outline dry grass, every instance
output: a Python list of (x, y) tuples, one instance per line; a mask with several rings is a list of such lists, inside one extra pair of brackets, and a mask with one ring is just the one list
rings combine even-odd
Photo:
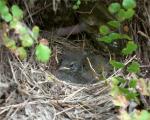
[[(15, 58), (6, 50), (1, 47), (0, 50), (0, 120), (61, 120), (117, 120), (115, 113), (114, 115), (113, 107), (114, 107), (111, 101), (111, 98), (108, 93), (110, 88), (104, 82), (100, 82), (96, 84), (87, 86), (86, 85), (82, 86), (66, 83), (59, 80), (52, 74), (47, 70), (45, 65), (36, 63), (32, 57), (29, 61), (20, 62), (17, 58)], [(149, 46), (149, 38), (150, 14), (149, 7), (144, 7), (145, 3), (141, 0), (137, 2), (142, 6), (138, 9), (137, 18), (134, 22), (129, 25), (132, 31), (132, 34), (137, 43), (143, 45), (139, 49), (138, 54), (137, 52), (137, 57), (141, 59), (143, 65), (145, 65), (144, 69), (149, 70), (148, 63), (149, 65), (149, 48), (142, 47), (146, 45)], [(140, 1), (143, 2), (143, 5), (140, 4)], [(53, 1), (55, 5), (56, 0), (53, 0)], [(32, 18), (29, 14), (30, 20)], [(145, 58), (144, 61), (142, 58)], [(142, 16), (138, 16), (142, 14)], [(138, 41), (142, 39), (142, 41)]]
[(96, 84), (87, 86), (81, 86), (73, 84), (66, 83), (59, 80), (52, 74), (46, 70), (42, 64), (37, 65), (35, 62), (20, 62), (15, 58), (10, 55), (7, 51), (1, 50), (0, 79), (0, 119), (8, 120), (26, 120), (26, 119), (30, 120), (34, 119), (39, 120), (78, 120), (92, 119), (99, 120), (116, 120), (116, 116), (114, 114), (112, 110), (113, 106), (111, 99), (108, 93), (109, 90), (103, 81)]

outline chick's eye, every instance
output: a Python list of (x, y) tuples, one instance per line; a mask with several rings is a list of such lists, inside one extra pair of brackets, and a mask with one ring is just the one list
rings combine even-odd
[(71, 62), (73, 63), (70, 63), (69, 67), (71, 71), (75, 71), (74, 72), (78, 70), (79, 66), (76, 62)]
[(72, 68), (74, 68), (76, 66), (74, 62), (72, 62), (69, 67)]

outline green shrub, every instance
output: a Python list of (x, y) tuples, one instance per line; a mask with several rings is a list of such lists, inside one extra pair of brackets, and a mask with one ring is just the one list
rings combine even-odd
[[(141, 79), (137, 77), (134, 77), (137, 75), (134, 75), (140, 72), (140, 64), (136, 61), (132, 61), (127, 64), (114, 60), (110, 60), (110, 64), (116, 69), (120, 69), (124, 70), (123, 75), (119, 76), (115, 75), (111, 78), (111, 90), (110, 94), (112, 95), (113, 99), (113, 103), (121, 108), (120, 110), (120, 114), (119, 118), (122, 120), (149, 120), (150, 118), (150, 113), (146, 110), (139, 111), (137, 110), (129, 114), (126, 110), (126, 109), (132, 100), (133, 101), (138, 104), (140, 104), (140, 99), (138, 98), (139, 94), (145, 95), (146, 96), (150, 96), (150, 90), (149, 92), (150, 83), (147, 85), (144, 79)], [(115, 41), (125, 39), (127, 40), (126, 45), (122, 50), (122, 55), (126, 56), (131, 55), (136, 51), (138, 47), (132, 39), (126, 34), (124, 34), (113, 32), (116, 29), (120, 28), (121, 24), (126, 20), (130, 20), (134, 16), (135, 12), (134, 8), (136, 7), (136, 1), (134, 0), (123, 0), (121, 4), (116, 2), (109, 5), (108, 10), (109, 12), (115, 16), (114, 20), (108, 22), (107, 25), (101, 25), (99, 28), (99, 33), (101, 37), (97, 38), (99, 42), (104, 42), (108, 44), (112, 44), (114, 40)], [(131, 74), (131, 75), (132, 76), (125, 80), (125, 76)]]
[[(39, 43), (38, 40), (39, 32), (39, 28), (36, 26), (35, 25), (31, 31), (22, 21), (23, 17), (23, 11), (18, 7), (20, 6), (14, 5), (10, 8), (9, 9), (5, 2), (6, 1), (2, 0), (0, 2), (0, 18), (5, 22), (1, 23), (3, 27), (4, 26), (1, 31), (3, 31), (2, 33), (2, 37), (4, 45), (12, 52), (22, 60), (27, 58), (28, 50), (27, 48), (30, 48), (36, 46), (35, 53), (37, 60), (43, 62), (48, 62), (51, 54), (51, 51), (49, 47), (43, 44), (41, 49), (41, 47), (38, 47), (43, 43)], [(16, 38), (8, 35), (8, 32), (12, 30), (14, 35), (15, 33), (18, 37)]]

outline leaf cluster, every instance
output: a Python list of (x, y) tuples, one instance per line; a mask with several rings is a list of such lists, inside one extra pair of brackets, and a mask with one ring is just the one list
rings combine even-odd
[[(2, 23), (1, 22), (2, 26), (6, 26), (4, 27), (2, 27), (3, 33), (3, 42), (6, 47), (10, 49), (11, 52), (15, 53), (15, 55), (19, 57), (22, 60), (26, 59), (28, 54), (28, 48), (34, 47), (35, 44), (36, 46), (35, 53), (37, 60), (43, 62), (47, 62), (49, 59), (51, 54), (51, 50), (46, 45), (40, 45), (42, 44), (38, 42), (39, 30), (38, 26), (34, 26), (31, 31), (22, 21), (23, 17), (23, 11), (18, 7), (20, 6), (14, 5), (9, 8), (4, 0), (1, 0), (0, 3), (0, 18), (6, 23)], [(8, 33), (10, 32), (12, 31), (13, 35), (10, 36)], [(16, 36), (18, 37), (13, 37)], [(40, 47), (42, 46), (42, 48)]]
[[(110, 93), (113, 98), (113, 103), (121, 108), (120, 110), (120, 115), (119, 117), (123, 120), (137, 120), (135, 119), (142, 120), (149, 120), (150, 118), (150, 114), (147, 110), (137, 111), (131, 112), (130, 114), (125, 110), (129, 105), (131, 101), (135, 101), (138, 105), (140, 100), (138, 97), (139, 95), (150, 96), (150, 91), (149, 89), (150, 85), (146, 83), (144, 79), (142, 79), (135, 77), (130, 77), (127, 79), (124, 78), (124, 74), (120, 76), (114, 76), (111, 80), (111, 91)], [(121, 40), (123, 39), (127, 40), (127, 44), (126, 45), (122, 50), (122, 54), (125, 56), (131, 55), (137, 50), (138, 46), (134, 42), (131, 37), (130, 37), (126, 34), (117, 33), (112, 31), (114, 31), (120, 28), (122, 23), (126, 20), (131, 20), (135, 13), (136, 1), (134, 0), (123, 0), (121, 4), (117, 2), (115, 2), (109, 5), (108, 10), (109, 12), (115, 16), (115, 19), (111, 21), (107, 22), (108, 23), (99, 27), (100, 38), (98, 38), (98, 41), (108, 43), (106, 44), (111, 44), (115, 41)], [(136, 61), (132, 61), (126, 65), (122, 62), (114, 60), (110, 60), (110, 64), (116, 69), (122, 69), (129, 75), (136, 74), (140, 72), (140, 64)], [(123, 113), (121, 110), (124, 110)]]
[(73, 8), (75, 10), (79, 9), (79, 8), (81, 4), (81, 0), (74, 0), (73, 3), (74, 1)]
[(101, 36), (102, 37), (98, 38), (98, 41), (107, 43), (108, 44), (113, 44), (114, 41), (118, 42), (116, 41), (123, 39), (124, 39), (129, 41), (126, 46), (122, 51), (123, 54), (126, 55), (132, 54), (137, 48), (137, 45), (133, 42), (132, 38), (127, 35), (128, 34), (124, 34), (113, 32), (114, 31), (115, 31), (121, 27), (122, 22), (124, 22), (126, 20), (132, 19), (132, 17), (133, 17), (135, 13), (136, 1), (134, 0), (123, 0), (122, 4), (121, 4), (117, 2), (111, 3), (108, 8), (108, 11), (115, 16), (115, 19), (108, 22), (106, 23), (108, 24), (102, 25), (99, 27), (99, 32)]

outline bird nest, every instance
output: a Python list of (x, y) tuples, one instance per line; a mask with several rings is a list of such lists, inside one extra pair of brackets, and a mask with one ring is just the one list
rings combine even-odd
[[(104, 82), (106, 81), (101, 81), (97, 83), (89, 85), (79, 85), (71, 83), (67, 83), (58, 79), (47, 69), (47, 65), (44, 65), (40, 63), (37, 64), (32, 57), (27, 61), (21, 61), (12, 55), (6, 49), (1, 47), (0, 50), (0, 120), (30, 120), (34, 119), (35, 120), (116, 120), (117, 118), (114, 110), (114, 106), (111, 101), (111, 97), (109, 94), (110, 87)], [(133, 35), (136, 39), (139, 44), (141, 43), (142, 47), (138, 53), (139, 57), (142, 59), (143, 63), (149, 63), (149, 48), (147, 51), (145, 45), (149, 46), (149, 35), (143, 33), (149, 33), (149, 24), (147, 25), (145, 22), (149, 23), (149, 16), (148, 18), (150, 12), (146, 10), (147, 11), (145, 14), (145, 7), (140, 3), (145, 3), (139, 0), (138, 4), (142, 6), (138, 10), (137, 16), (130, 25), (130, 27), (134, 34)], [(138, 16), (139, 14), (146, 15), (146, 17), (142, 17)], [(60, 39), (59, 41), (54, 41), (60, 45)], [(142, 38), (142, 41), (138, 41), (139, 38)]]
[(111, 101), (111, 98), (109, 94), (109, 87), (106, 83), (102, 81), (95, 84), (87, 85), (82, 85), (67, 83), (56, 78), (52, 73), (47, 70), (47, 66), (40, 63), (37, 64), (31, 57), (28, 61), (21, 61), (9, 53), (5, 48), (1, 48), (0, 55), (1, 53), (0, 59), (1, 63), (0, 64), (0, 119), (19, 120), (35, 119), (36, 120), (81, 120), (86, 120), (90, 119), (97, 120), (117, 120), (116, 116), (113, 110), (114, 106)]

